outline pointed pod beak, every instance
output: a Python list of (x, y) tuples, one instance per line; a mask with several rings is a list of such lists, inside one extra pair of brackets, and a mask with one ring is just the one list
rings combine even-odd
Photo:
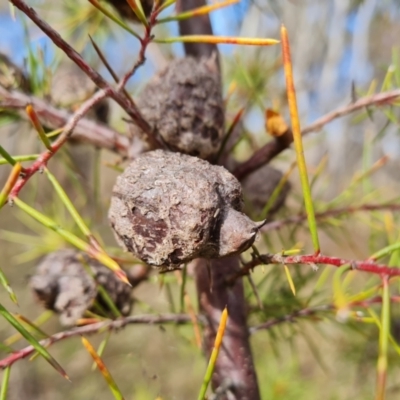
[(258, 222), (254, 223), (256, 224), (256, 228), (257, 232), (269, 221), (266, 219), (265, 220)]

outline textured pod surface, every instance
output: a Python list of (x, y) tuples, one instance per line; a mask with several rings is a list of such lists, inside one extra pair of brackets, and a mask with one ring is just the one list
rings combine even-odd
[(138, 106), (143, 116), (168, 145), (170, 149), (206, 159), (218, 152), (224, 132), (224, 116), (220, 77), (215, 58), (203, 58), (199, 60), (189, 57), (173, 60), (167, 67), (152, 78), (141, 93), (137, 101)]
[(225, 168), (211, 164), (198, 158), (179, 153), (156, 150), (142, 155), (133, 161), (118, 179), (113, 191), (109, 213), (110, 222), (119, 243), (142, 260), (153, 266), (169, 267), (186, 262), (198, 257), (215, 258), (226, 256), (244, 250), (250, 246), (254, 240), (257, 232), (257, 225), (241, 212), (242, 204), (240, 183)]
[[(98, 293), (97, 284), (102, 285), (116, 306), (126, 316), (131, 310), (131, 288), (116, 278), (113, 272), (101, 264), (84, 254), (72, 249), (64, 249), (47, 255), (37, 266), (36, 273), (30, 278), (30, 286), (36, 296), (46, 307), (60, 314), (60, 322), (64, 325), (73, 325), (77, 319), (81, 318), (85, 311), (91, 308), (95, 299), (108, 311), (103, 299)], [(85, 266), (91, 270), (93, 276), (91, 276)]]

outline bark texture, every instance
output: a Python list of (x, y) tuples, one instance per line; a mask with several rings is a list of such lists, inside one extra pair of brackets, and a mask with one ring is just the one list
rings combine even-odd
[(217, 153), (224, 135), (224, 108), (221, 90), (221, 82), (219, 70), (215, 57), (203, 57), (197, 61), (194, 57), (177, 58), (165, 68), (152, 78), (141, 93), (137, 101), (137, 105), (143, 116), (154, 130), (172, 150), (208, 159)]
[(215, 337), (222, 311), (227, 305), (229, 316), (227, 327), (223, 340), (212, 381), (213, 390), (220, 395), (217, 399), (232, 400), (256, 400), (260, 399), (256, 373), (253, 362), (249, 339), (249, 332), (247, 328), (247, 313), (242, 280), (238, 278), (232, 286), (226, 283), (226, 277), (236, 272), (240, 269), (238, 256), (211, 261), (208, 268), (206, 259), (196, 260), (195, 274), (200, 310), (207, 320), (207, 324), (204, 330), (204, 339), (203, 343), (206, 356), (209, 357), (213, 348)]
[[(220, 400), (260, 400), (260, 395), (249, 340), (246, 306), (242, 280), (237, 280), (233, 286), (227, 286), (225, 278), (240, 268), (239, 260), (237, 256), (210, 261), (199, 259), (195, 261), (195, 277), (198, 294), (200, 311), (208, 321), (204, 333), (204, 339), (203, 343), (205, 355), (208, 359), (212, 350), (218, 325), (222, 310), (227, 306), (229, 314), (228, 326), (224, 336), (223, 343), (217, 362), (212, 381), (212, 387)], [(179, 22), (181, 36), (194, 34), (207, 35), (213, 35), (210, 19), (207, 15)], [(212, 44), (188, 43), (184, 45), (186, 54), (198, 58), (217, 54), (217, 46)], [(205, 5), (206, 0), (177, 0), (177, 12), (185, 11)], [(210, 269), (207, 268), (207, 263), (210, 263)]]
[[(212, 35), (212, 27), (208, 14), (180, 21), (179, 26), (181, 35)], [(185, 54), (197, 58), (206, 57), (210, 57), (213, 53), (217, 54), (218, 50), (216, 44), (202, 43), (184, 43)], [(187, 11), (206, 5), (206, 0), (178, 0), (176, 3), (176, 9), (177, 13)]]

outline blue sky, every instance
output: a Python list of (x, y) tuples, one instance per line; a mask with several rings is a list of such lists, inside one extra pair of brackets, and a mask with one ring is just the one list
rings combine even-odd
[[(17, 10), (18, 16), (16, 21), (12, 20), (6, 8), (0, 15), (0, 52), (4, 53), (11, 57), (17, 64), (21, 65), (26, 55), (26, 48), (24, 40), (24, 31), (22, 21), (22, 15)], [(235, 35), (248, 6), (248, 1), (244, 0), (238, 4), (213, 12), (211, 16), (214, 32), (218, 35)], [(50, 41), (41, 35), (37, 35), (39, 39), (33, 39), (32, 42), (34, 46), (46, 47), (49, 58), (50, 60), (54, 48)], [(177, 34), (177, 25), (171, 23), (169, 25), (172, 34)], [(116, 48), (111, 40), (106, 49), (112, 53)], [(221, 51), (226, 52), (232, 51), (232, 46), (221, 46)], [(180, 53), (179, 48), (176, 52)]]
[[(331, 90), (331, 96), (336, 91), (339, 96), (348, 95), (353, 77), (357, 78), (357, 84), (363, 85), (372, 79), (373, 71), (369, 61), (364, 58), (360, 62), (354, 54), (350, 44), (346, 43), (343, 49), (341, 62), (338, 66), (338, 79), (335, 90)], [(21, 65), (25, 56), (26, 47), (24, 43), (23, 16), (19, 14), (17, 21), (12, 21), (6, 7), (4, 12), (0, 16), (0, 51), (10, 55), (17, 64)], [(218, 35), (237, 35), (243, 18), (249, 6), (250, 0), (242, 0), (240, 3), (214, 12), (211, 15), (214, 33)], [(125, 49), (129, 49), (129, 54), (135, 55), (139, 47), (136, 39), (128, 35), (120, 35), (117, 41), (111, 37), (102, 47), (113, 62), (113, 66), (118, 72), (124, 71), (125, 65), (121, 64), (126, 60), (126, 56), (121, 62), (121, 51), (124, 56), (128, 53)], [(32, 43), (34, 47), (46, 48), (47, 61), (53, 60), (55, 46), (45, 36), (33, 28)], [(319, 115), (321, 111), (318, 106), (321, 96), (327, 96), (318, 87), (315, 91), (311, 90), (308, 93), (308, 105), (309, 113), (308, 118), (313, 119)], [(363, 21), (358, 18), (358, 8), (357, 12), (349, 13), (345, 28), (350, 36), (361, 29)], [(131, 83), (143, 82), (154, 70), (149, 62), (145, 68), (140, 69), (133, 78)], [(268, 26), (279, 26), (279, 22), (274, 13), (270, 11), (263, 22)], [(318, 65), (307, 72), (314, 79), (318, 79), (323, 65)], [(309, 15), (312, 20), (318, 20), (318, 7), (311, 7), (314, 3), (310, 3)], [(229, 45), (221, 45), (220, 50), (226, 54), (230, 54), (236, 47)], [(170, 23), (171, 35), (177, 35), (177, 24)], [(182, 55), (182, 47), (179, 43), (173, 46), (178, 55)], [(389, 7), (391, 13), (394, 5)], [(172, 8), (165, 13), (173, 12)], [(99, 71), (104, 74), (104, 69)]]

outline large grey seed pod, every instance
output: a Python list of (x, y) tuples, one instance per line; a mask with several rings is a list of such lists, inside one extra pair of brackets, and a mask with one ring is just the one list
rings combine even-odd
[[(136, 22), (138, 21), (138, 19), (132, 9), (129, 5), (126, 0), (107, 0), (107, 2), (113, 5), (113, 6), (119, 13), (123, 18), (129, 19)], [(154, 1), (152, 0), (141, 0), (142, 7), (144, 12), (147, 17), (150, 15), (153, 5)]]
[(173, 267), (198, 257), (213, 258), (223, 257), (244, 251), (253, 243), (259, 226), (242, 213), (241, 186), (234, 176), (221, 166), (216, 166), (198, 158), (179, 153), (157, 150), (143, 154), (133, 161), (118, 179), (113, 189), (109, 215), (109, 219), (118, 242), (126, 249), (148, 264), (159, 267)]
[(171, 150), (177, 151), (207, 159), (218, 152), (224, 133), (224, 115), (220, 76), (215, 57), (196, 59), (187, 56), (186, 58), (173, 60), (166, 68), (154, 76), (146, 86), (137, 99), (137, 104), (142, 114), (154, 130), (167, 143)]
[[(60, 314), (60, 322), (64, 325), (72, 325), (81, 317), (85, 311), (91, 308), (96, 298), (105, 311), (109, 312), (103, 298), (98, 293), (97, 285), (101, 284), (123, 315), (127, 315), (131, 308), (131, 288), (116, 277), (113, 272), (95, 260), (89, 258), (86, 254), (70, 249), (64, 249), (50, 254), (43, 258), (36, 269), (36, 273), (30, 278), (30, 285), (36, 297), (44, 304), (45, 308), (50, 309)], [(84, 266), (89, 267), (92, 272), (92, 277)]]

